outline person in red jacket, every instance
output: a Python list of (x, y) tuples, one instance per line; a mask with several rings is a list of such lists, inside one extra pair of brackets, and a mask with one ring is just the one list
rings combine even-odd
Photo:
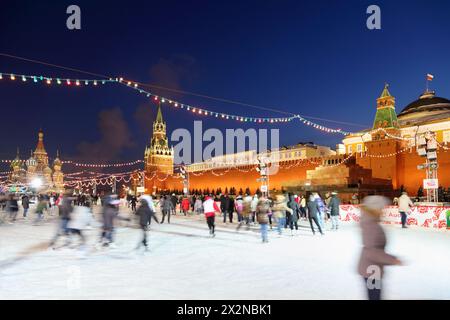
[(190, 206), (190, 202), (188, 198), (186, 197), (184, 197), (181, 203), (181, 207), (184, 214), (186, 216), (188, 211), (189, 211)]
[(220, 213), (220, 209), (217, 204), (212, 198), (211, 196), (206, 196), (203, 204), (204, 212), (211, 237), (215, 237), (215, 217), (216, 211)]

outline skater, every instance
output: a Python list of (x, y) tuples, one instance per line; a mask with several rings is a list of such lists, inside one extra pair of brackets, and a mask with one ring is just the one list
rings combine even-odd
[(263, 244), (268, 242), (268, 226), (269, 220), (270, 204), (267, 198), (261, 197), (258, 201), (257, 207), (256, 208), (257, 222), (259, 223), (260, 227), (261, 235)]
[(202, 201), (199, 196), (195, 201), (194, 208), (194, 212), (197, 214), (201, 214), (203, 210), (203, 206)]
[(255, 194), (252, 199), (251, 204), (251, 220), (253, 224), (255, 224), (256, 214), (256, 209), (259, 202), (257, 193)]
[(34, 224), (38, 224), (39, 222), (43, 220), (44, 214), (44, 210), (47, 210), (48, 206), (47, 202), (44, 196), (42, 195), (41, 194), (38, 198), (38, 203), (35, 212), (37, 215), (36, 220), (35, 218)]
[(220, 204), (221, 210), (223, 214), (223, 223), (226, 223), (227, 216), (227, 214), (229, 218), (229, 222), (232, 223), (233, 217), (233, 203), (231, 197), (227, 194), (220, 196)]
[(328, 204), (328, 208), (330, 213), (330, 218), (332, 223), (332, 227), (331, 230), (333, 230), (337, 231), (339, 226), (339, 210), (340, 200), (338, 196), (336, 191), (331, 193), (331, 198)]
[(319, 219), (320, 208), (313, 194), (311, 194), (309, 200), (307, 204), (308, 217), (313, 235), (315, 235), (315, 231), (313, 225), (313, 220), (320, 232), (323, 236), (324, 234), (320, 224)]
[(23, 215), (24, 218), (27, 218), (27, 214), (29, 209), (30, 201), (28, 196), (26, 195), (25, 194), (22, 198)]
[(304, 195), (302, 195), (300, 201), (300, 208), (301, 216), (305, 221), (307, 218), (307, 212), (306, 203), (306, 199)]
[(186, 197), (185, 196), (181, 202), (181, 208), (184, 215), (185, 216), (186, 216), (188, 212), (190, 207), (190, 203), (188, 198)]
[(220, 214), (220, 209), (214, 201), (210, 196), (206, 196), (203, 204), (204, 212), (211, 237), (215, 237), (215, 218), (216, 212)]
[(369, 300), (381, 300), (382, 281), (383, 271), (383, 267), (387, 265), (402, 265), (401, 261), (396, 257), (385, 252), (386, 240), (386, 236), (379, 222), (382, 215), (382, 209), (390, 203), (385, 197), (379, 196), (368, 196), (362, 200), (360, 225), (362, 233), (362, 238), (363, 246), (359, 262), (358, 269), (359, 274), (363, 277)]
[(152, 217), (159, 225), (159, 222), (156, 216), (155, 209), (153, 205), (153, 201), (151, 197), (147, 195), (142, 195), (140, 202), (140, 206), (135, 214), (139, 216), (139, 222), (141, 229), (143, 233), (143, 239), (138, 245), (136, 249), (138, 250), (142, 244), (145, 248), (145, 251), (148, 251), (147, 234), (148, 227), (151, 223)]
[(48, 247), (53, 247), (55, 244), (58, 238), (62, 235), (68, 236), (69, 234), (68, 224), (70, 220), (72, 212), (73, 212), (73, 208), (72, 204), (73, 198), (70, 197), (70, 193), (68, 191), (60, 201), (58, 206), (59, 212), (59, 221), (56, 234), (50, 242)]
[(322, 199), (318, 193), (316, 191), (314, 194), (313, 192), (314, 198), (315, 200), (318, 205), (319, 209), (318, 216), (319, 223), (323, 231), (325, 227), (325, 226), (324, 222), (326, 213), (326, 207)]
[(6, 204), (7, 212), (9, 213), (10, 223), (14, 223), (16, 221), (18, 210), (19, 210), (17, 198), (12, 194), (10, 194)]
[(79, 248), (82, 251), (86, 248), (86, 240), (85, 236), (83, 232), (88, 226), (93, 224), (95, 220), (94, 221), (93, 215), (90, 208), (90, 203), (87, 201), (85, 201), (83, 206), (76, 206), (73, 211), (70, 219), (67, 225), (67, 230), (68, 228), (70, 234), (74, 234), (79, 236), (81, 241)]
[(100, 242), (103, 247), (115, 247), (113, 240), (114, 224), (114, 220), (118, 215), (118, 205), (120, 204), (120, 200), (117, 199), (117, 196), (113, 195), (114, 196), (107, 196), (104, 202), (103, 210), (102, 215), (103, 224)]
[(131, 209), (133, 212), (137, 212), (136, 211), (137, 198), (135, 196), (131, 196), (131, 198), (129, 202), (131, 205)]
[(239, 195), (235, 200), (234, 202), (235, 206), (236, 214), (237, 212), (238, 222), (241, 222), (243, 219), (242, 215), (243, 205), (243, 199), (241, 195)]
[(243, 224), (245, 223), (248, 231), (250, 228), (250, 221), (251, 209), (252, 197), (248, 195), (245, 195), (247, 196), (243, 199), (242, 206), (242, 212), (241, 210), (242, 219), (239, 223), (236, 229), (238, 231)]
[(164, 201), (162, 202), (162, 206), (161, 208), (163, 217), (162, 215), (161, 225), (162, 223), (163, 225), (166, 216), (167, 214), (167, 220), (170, 225), (170, 218), (173, 208), (173, 204), (171, 200), (168, 196), (164, 196)]
[(291, 209), (287, 206), (285, 196), (281, 194), (277, 195), (276, 194), (276, 199), (272, 209), (274, 217), (276, 218), (277, 222), (277, 227), (278, 235), (281, 236), (282, 234), (282, 228), (285, 226), (286, 222), (286, 211), (292, 214), (292, 209)]
[(176, 215), (176, 208), (178, 203), (178, 199), (175, 194), (174, 192), (170, 198), (171, 204), (172, 202), (172, 207), (171, 211), (173, 215)]
[(407, 192), (402, 192), (402, 195), (399, 197), (398, 202), (398, 208), (399, 212), (401, 215), (401, 220), (402, 228), (407, 228), (407, 213), (414, 205), (410, 198), (408, 197)]
[(273, 199), (271, 197), (267, 197), (267, 200), (269, 204), (269, 209), (268, 214), (270, 230), (274, 229), (272, 227), (273, 212), (272, 208), (273, 210)]
[(54, 196), (55, 195), (50, 195), (48, 198), (49, 208), (49, 212), (50, 216), (53, 216), (54, 215), (55, 207), (56, 209), (55, 204), (56, 200)]
[(295, 234), (298, 234), (298, 228), (299, 210), (300, 212), (299, 204), (296, 202), (294, 197), (292, 195), (288, 204), (288, 206), (291, 210), (292, 208), (292, 214), (290, 214), (288, 224), (291, 230), (291, 234), (293, 237), (294, 233), (294, 225), (295, 227)]

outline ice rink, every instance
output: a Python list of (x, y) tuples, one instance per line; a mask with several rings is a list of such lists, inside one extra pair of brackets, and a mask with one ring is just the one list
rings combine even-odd
[[(292, 237), (287, 229), (282, 237), (278, 238), (275, 231), (269, 232), (270, 242), (266, 244), (261, 243), (258, 229), (235, 231), (236, 224), (223, 225), (221, 216), (217, 218), (217, 237), (210, 238), (203, 216), (183, 217), (172, 217), (171, 224), (156, 225), (153, 221), (150, 233), (150, 252), (145, 254), (134, 250), (141, 237), (141, 231), (123, 222), (116, 230), (116, 248), (96, 250), (94, 245), (100, 232), (95, 228), (86, 231), (90, 249), (86, 256), (81, 255), (78, 249), (65, 247), (55, 250), (48, 250), (46, 246), (56, 229), (55, 221), (48, 220), (43, 225), (35, 226), (29, 221), (20, 220), (13, 225), (0, 224), (0, 299), (268, 299), (366, 299), (362, 278), (355, 272), (360, 250), (360, 235), (358, 226), (354, 224), (343, 224), (338, 232), (327, 231), (325, 236), (313, 236), (306, 222), (302, 221), (300, 235)], [(405, 262), (404, 266), (387, 268), (384, 280), (384, 299), (450, 299), (450, 233), (446, 231), (429, 230), (414, 228), (404, 230), (396, 226), (386, 226), (389, 252), (396, 255)]]

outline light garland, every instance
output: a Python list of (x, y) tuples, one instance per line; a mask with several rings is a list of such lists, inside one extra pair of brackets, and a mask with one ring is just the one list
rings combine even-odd
[(138, 83), (120, 78), (98, 79), (85, 79), (59, 78), (39, 76), (7, 73), (0, 73), (0, 80), (2, 80), (4, 75), (12, 81), (20, 78), (24, 83), (31, 79), (34, 83), (45, 82), (48, 86), (56, 82), (57, 85), (66, 84), (70, 86), (80, 87), (79, 86), (92, 84), (95, 86), (99, 84), (114, 83), (118, 83), (130, 88), (141, 94), (145, 94), (147, 98), (153, 99), (155, 102), (166, 103), (178, 109), (183, 109), (188, 112), (203, 116), (208, 116), (218, 118), (225, 120), (234, 120), (239, 122), (258, 123), (258, 124), (265, 123), (285, 123), (297, 119), (304, 124), (327, 133), (337, 133), (347, 135), (351, 133), (340, 129), (335, 129), (324, 126), (307, 119), (298, 114), (287, 117), (253, 117), (217, 112), (183, 103), (154, 94), (139, 87)]
[(68, 160), (69, 161), (62, 161), (63, 164), (70, 164), (79, 167), (84, 167), (99, 168), (118, 167), (132, 166), (144, 162), (144, 160), (137, 160), (130, 162), (123, 163), (107, 164), (100, 164), (84, 163), (80, 163)]

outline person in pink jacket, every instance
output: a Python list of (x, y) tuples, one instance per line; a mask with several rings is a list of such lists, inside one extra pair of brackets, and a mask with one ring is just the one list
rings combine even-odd
[(204, 212), (211, 237), (215, 237), (215, 216), (216, 212), (220, 213), (220, 209), (217, 204), (212, 198), (211, 196), (206, 196), (203, 205)]
[(401, 265), (401, 261), (395, 256), (386, 253), (385, 248), (387, 242), (385, 233), (379, 222), (382, 215), (382, 209), (390, 203), (385, 197), (379, 196), (367, 196), (363, 201), (361, 208), (361, 214), (360, 225), (362, 233), (362, 241), (363, 245), (358, 267), (358, 272), (363, 278), (367, 291), (369, 300), (381, 300), (382, 279), (384, 266), (389, 265)]

